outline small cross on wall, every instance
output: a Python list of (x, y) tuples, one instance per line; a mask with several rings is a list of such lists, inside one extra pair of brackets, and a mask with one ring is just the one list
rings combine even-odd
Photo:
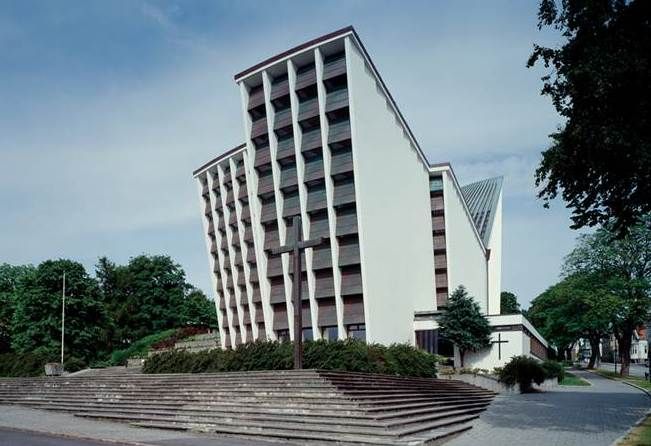
[(497, 344), (498, 346), (498, 359), (502, 360), (501, 359), (501, 344), (507, 343), (510, 341), (506, 340), (502, 340), (501, 335), (501, 333), (498, 333), (498, 340), (496, 341), (492, 341), (491, 344)]

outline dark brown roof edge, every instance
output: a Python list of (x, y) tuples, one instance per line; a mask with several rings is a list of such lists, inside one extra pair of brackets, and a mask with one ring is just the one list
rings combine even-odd
[(249, 74), (258, 70), (263, 67), (304, 49), (322, 42), (350, 32), (356, 33), (353, 26), (348, 26), (316, 38), (276, 55), (269, 58), (239, 73), (234, 76), (235, 81)]
[(225, 158), (243, 148), (247, 145), (243, 143), (243, 144), (233, 148), (204, 164), (193, 172), (193, 176), (195, 176), (199, 173), (204, 170), (211, 165)]

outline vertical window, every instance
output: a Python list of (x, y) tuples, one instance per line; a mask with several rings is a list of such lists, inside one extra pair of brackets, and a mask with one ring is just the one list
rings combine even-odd
[(303, 328), (302, 333), (302, 339), (305, 341), (309, 341), (313, 340), (313, 332), (311, 328)]
[(431, 178), (430, 179), (430, 190), (431, 192), (435, 192), (442, 191), (443, 189), (443, 182), (442, 177), (433, 177)]
[(338, 328), (335, 326), (329, 326), (327, 327), (323, 327), (322, 330), (322, 338), (329, 341), (336, 341), (338, 338)]
[(347, 326), (348, 337), (354, 339), (365, 341), (366, 337), (365, 324), (353, 324)]

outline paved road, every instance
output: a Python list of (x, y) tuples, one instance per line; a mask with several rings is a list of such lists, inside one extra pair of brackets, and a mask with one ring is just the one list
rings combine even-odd
[(31, 432), (26, 432), (0, 428), (0, 446), (87, 446), (106, 446), (108, 443), (57, 437), (49, 435)]
[(498, 396), (488, 409), (474, 425), (473, 429), (450, 441), (446, 446), (499, 446), (510, 445), (545, 446), (574, 446), (578, 445), (607, 446), (622, 435), (651, 408), (651, 399), (645, 394), (625, 384), (610, 380), (588, 372), (577, 371), (576, 374), (590, 381), (593, 385), (589, 387), (559, 387), (555, 390), (532, 394)]
[[(645, 377), (645, 372), (648, 372), (648, 368), (646, 366), (638, 364), (634, 364), (632, 363), (630, 367), (630, 375), (640, 377)], [(599, 369), (610, 371), (615, 371), (614, 363), (600, 363)], [(620, 371), (621, 366), (618, 362), (617, 367), (617, 371)]]

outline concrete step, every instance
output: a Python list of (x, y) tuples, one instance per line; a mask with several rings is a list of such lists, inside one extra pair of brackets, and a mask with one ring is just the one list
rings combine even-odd
[(258, 405), (246, 407), (237, 406), (209, 408), (205, 407), (184, 407), (180, 408), (160, 406), (139, 406), (115, 404), (111, 405), (101, 404), (41, 403), (31, 403), (30, 407), (37, 409), (71, 412), (90, 411), (108, 411), (128, 413), (146, 413), (163, 415), (168, 414), (190, 414), (198, 413), (213, 416), (218, 416), (234, 414), (264, 414), (297, 415), (309, 417), (351, 418), (365, 420), (373, 420), (377, 418), (368, 415), (361, 411), (304, 409), (300, 408), (293, 409), (282, 406), (265, 407)]
[(377, 445), (414, 445), (429, 444), (467, 430), (471, 427), (467, 423), (477, 418), (476, 416), (466, 416), (453, 418), (444, 423), (440, 422), (433, 422), (423, 426), (425, 428), (413, 432), (409, 429), (402, 430), (400, 435), (393, 434), (383, 435), (351, 433), (325, 436), (329, 432), (292, 429), (279, 429), (275, 427), (259, 427), (249, 426), (245, 427), (215, 424), (210, 426), (195, 425), (181, 422), (170, 422), (166, 423), (154, 422), (136, 422), (130, 423), (141, 427), (186, 430), (232, 435), (240, 437), (248, 437), (253, 436), (257, 438), (295, 440), (307, 440), (318, 443), (348, 445), (368, 444)]
[(460, 415), (477, 413), (485, 410), (486, 404), (469, 404), (435, 408), (407, 413), (397, 413), (392, 417), (387, 417), (380, 419), (360, 415), (354, 416), (333, 415), (332, 412), (316, 411), (305, 411), (297, 418), (295, 413), (281, 413), (276, 410), (258, 410), (252, 409), (247, 411), (239, 410), (197, 410), (182, 408), (155, 409), (144, 407), (128, 409), (111, 407), (107, 408), (100, 405), (83, 407), (77, 406), (35, 405), (34, 408), (72, 412), (76, 414), (97, 413), (112, 415), (166, 417), (203, 422), (203, 420), (228, 419), (309, 423), (331, 425), (377, 427), (394, 427)]
[(83, 417), (133, 423), (143, 426), (198, 430), (204, 432), (301, 442), (306, 440), (324, 442), (331, 440), (343, 444), (422, 444), (462, 432), (488, 405), (495, 394), (458, 381), (399, 377), (328, 371), (303, 370), (305, 371), (239, 372), (220, 374), (115, 375), (81, 376), (50, 378), (0, 379), (0, 403), (22, 405), (35, 408), (68, 412)]
[(210, 380), (156, 382), (129, 380), (131, 381), (102, 381), (86, 379), (82, 380), (73, 380), (62, 378), (61, 379), (27, 383), (0, 383), (0, 389), (21, 389), (35, 387), (42, 387), (63, 388), (68, 387), (83, 388), (90, 387), (137, 388), (154, 390), (159, 389), (169, 389), (171, 385), (176, 387), (211, 388), (262, 387), (282, 387), (333, 388), (345, 391), (354, 391), (359, 390), (372, 391), (429, 390), (440, 392), (491, 392), (477, 387), (466, 387), (460, 386), (456, 387), (431, 385), (424, 386), (415, 384), (402, 385), (389, 383), (380, 385), (356, 383), (339, 384), (331, 383), (324, 379), (316, 379), (302, 378), (298, 380), (290, 381), (286, 379), (268, 380), (257, 380), (253, 381), (242, 379), (219, 382)]
[(328, 423), (314, 422), (310, 420), (303, 421), (299, 418), (285, 421), (280, 421), (276, 419), (266, 419), (262, 421), (232, 417), (226, 418), (202, 418), (158, 416), (143, 414), (127, 414), (92, 412), (75, 413), (75, 416), (86, 418), (109, 420), (116, 420), (134, 423), (149, 422), (186, 424), (194, 430), (201, 430), (210, 431), (221, 426), (237, 426), (241, 429), (274, 429), (289, 432), (300, 432), (317, 433), (333, 435), (360, 435), (389, 438), (394, 438), (430, 429), (443, 427), (476, 418), (476, 412), (463, 413), (459, 411), (448, 417), (442, 416), (421, 422), (408, 423), (407, 428), (400, 425), (399, 429), (389, 430), (385, 425), (363, 425), (348, 423)]
[[(310, 441), (310, 445), (330, 445), (335, 444), (343, 446), (375, 445), (384, 446), (433, 444), (448, 437), (464, 432), (472, 427), (467, 424), (457, 424), (459, 425), (435, 429), (417, 436), (410, 436), (400, 439), (389, 439), (356, 435), (349, 435), (344, 438), (339, 437), (335, 438), (324, 437), (321, 433), (312, 434), (303, 432), (291, 433), (282, 430), (268, 429), (256, 431), (249, 430), (245, 431), (228, 426), (224, 426), (204, 432), (241, 438), (247, 438), (266, 439), (272, 441), (296, 442), (303, 445), (305, 441)], [(175, 424), (148, 422), (130, 423), (135, 426), (147, 428), (175, 430), (193, 430), (190, 426), (181, 423)]]
[(204, 398), (166, 398), (162, 396), (147, 398), (131, 398), (118, 395), (93, 398), (77, 397), (53, 397), (33, 395), (22, 395), (9, 398), (0, 398), (0, 404), (44, 404), (48, 403), (65, 404), (116, 404), (135, 407), (144, 406), (169, 407), (203, 407), (207, 408), (260, 406), (261, 407), (287, 407), (293, 409), (314, 410), (312, 409), (360, 411), (378, 416), (400, 411), (476, 403), (488, 403), (492, 400), (487, 398), (479, 399), (454, 398), (445, 400), (428, 398), (410, 399), (397, 401), (391, 400), (384, 403), (360, 404), (356, 401), (341, 399), (266, 398), (262, 397), (220, 399)]
[(66, 400), (52, 400), (33, 397), (35, 398), (23, 399), (19, 398), (0, 401), (3, 404), (25, 405), (29, 406), (38, 405), (75, 405), (82, 408), (84, 404), (101, 405), (105, 407), (134, 407), (177, 408), (181, 407), (186, 408), (192, 408), (204, 410), (219, 409), (224, 408), (228, 410), (239, 407), (244, 408), (259, 408), (284, 409), (295, 412), (316, 410), (320, 409), (324, 410), (341, 412), (342, 414), (353, 413), (364, 413), (366, 412), (353, 403), (341, 404), (333, 402), (314, 404), (304, 404), (288, 401), (282, 401), (276, 400), (268, 402), (254, 401), (250, 402), (224, 401), (209, 401), (202, 404), (190, 403), (182, 401), (166, 402), (145, 402), (116, 400), (112, 401), (98, 401), (92, 402), (82, 399), (74, 400), (70, 399)]
[(405, 403), (393, 405), (384, 405), (368, 407), (363, 407), (364, 411), (372, 415), (377, 418), (382, 418), (391, 413), (409, 410), (417, 410), (430, 407), (444, 407), (448, 405), (452, 405), (468, 403), (479, 403), (489, 405), (493, 398), (480, 398), (468, 399), (464, 398), (462, 399), (453, 399), (442, 401), (428, 399), (427, 401), (411, 403)]
[[(147, 397), (153, 394), (163, 394), (169, 397), (208, 397), (217, 398), (221, 397), (258, 396), (298, 397), (305, 398), (325, 398), (345, 396), (347, 398), (362, 401), (397, 399), (411, 397), (470, 397), (491, 396), (490, 394), (481, 392), (438, 392), (429, 390), (417, 391), (370, 391), (338, 392), (334, 389), (322, 388), (262, 388), (258, 387), (254, 388), (240, 387), (229, 389), (169, 389), (165, 391), (152, 392), (147, 390), (128, 388), (85, 388), (75, 389), (71, 387), (59, 388), (45, 387), (37, 388), (21, 389), (19, 393), (23, 394), (56, 395), (81, 395), (91, 397), (100, 397), (118, 394), (133, 397)], [(17, 394), (16, 390), (0, 390), (0, 398)]]
[(267, 407), (271, 410), (280, 410), (284, 408), (293, 412), (299, 411), (324, 410), (347, 415), (355, 413), (366, 413), (370, 417), (379, 419), (392, 417), (396, 413), (425, 410), (470, 404), (489, 404), (492, 398), (456, 398), (444, 400), (433, 400), (428, 398), (424, 401), (387, 405), (389, 404), (367, 407), (360, 407), (353, 402), (344, 400), (340, 401), (331, 401), (314, 404), (307, 404), (299, 402), (281, 401), (253, 401), (249, 403), (229, 400), (225, 401), (209, 401), (189, 402), (185, 400), (174, 400), (162, 401), (158, 400), (146, 401), (122, 399), (116, 399), (112, 401), (100, 400), (91, 400), (84, 398), (60, 398), (53, 399), (40, 396), (22, 396), (18, 397), (2, 399), (0, 401), (7, 404), (44, 405), (50, 404), (65, 407), (107, 406), (112, 407), (137, 408), (147, 407), (157, 409), (169, 409), (186, 408), (192, 410), (233, 410), (240, 407), (244, 409), (252, 408), (256, 410), (263, 410)]

